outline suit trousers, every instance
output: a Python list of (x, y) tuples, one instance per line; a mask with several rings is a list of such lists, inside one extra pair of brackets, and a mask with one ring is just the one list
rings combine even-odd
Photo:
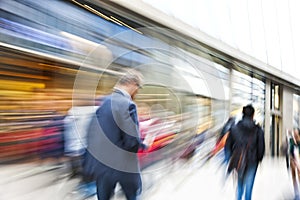
[(119, 183), (125, 195), (127, 200), (137, 200), (140, 195), (142, 190), (142, 186), (141, 175), (138, 173), (134, 173), (122, 172), (114, 170), (113, 171), (105, 172), (102, 176), (98, 176), (96, 183), (97, 185), (97, 194), (98, 200), (108, 200), (114, 195), (114, 191), (117, 183)]

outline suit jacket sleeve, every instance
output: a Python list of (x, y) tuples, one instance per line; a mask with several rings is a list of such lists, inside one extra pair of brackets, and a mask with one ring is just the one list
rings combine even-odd
[(143, 149), (147, 147), (142, 143), (142, 142), (140, 138), (140, 134), (139, 130), (137, 112), (136, 105), (133, 103), (129, 103), (129, 106), (123, 106), (119, 107), (119, 118), (118, 122), (117, 122), (121, 130), (122, 136), (122, 145), (123, 149), (132, 152), (136, 153), (141, 148)]

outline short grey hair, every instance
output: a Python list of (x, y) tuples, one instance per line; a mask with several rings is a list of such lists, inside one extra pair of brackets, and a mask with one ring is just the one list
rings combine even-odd
[(125, 73), (125, 74), (121, 76), (117, 84), (122, 85), (127, 85), (133, 83), (138, 84), (136, 85), (140, 86), (142, 85), (143, 75), (139, 72), (135, 70), (130, 70)]

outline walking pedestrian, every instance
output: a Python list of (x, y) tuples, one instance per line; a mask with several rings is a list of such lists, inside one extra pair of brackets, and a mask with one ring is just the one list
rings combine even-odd
[(244, 195), (246, 200), (251, 200), (252, 196), (252, 192), (258, 165), (262, 160), (264, 155), (265, 147), (264, 133), (261, 127), (255, 123), (253, 119), (255, 110), (252, 105), (248, 105), (243, 107), (243, 115), (242, 119), (236, 125), (232, 126), (225, 144), (225, 156), (228, 163), (228, 174), (233, 170), (237, 172), (237, 200), (241, 200)]
[(291, 172), (294, 190), (295, 200), (299, 200), (300, 198), (299, 191), (300, 171), (299, 149), (300, 143), (300, 137), (298, 128), (294, 128), (292, 132), (290, 133), (290, 137), (288, 137), (288, 152), (289, 164)]
[(147, 148), (149, 140), (142, 142), (140, 138), (140, 134), (138, 124), (137, 109), (133, 99), (137, 93), (142, 81), (142, 75), (136, 71), (132, 70), (121, 77), (115, 86), (112, 94), (107, 96), (93, 118), (88, 132), (87, 151), (86, 151), (84, 168), (85, 172), (95, 177), (97, 186), (97, 194), (98, 200), (109, 200), (113, 194), (117, 183), (119, 183), (127, 199), (128, 200), (136, 200), (141, 193), (142, 185), (139, 164), (137, 154), (138, 150)]
[(86, 136), (88, 127), (92, 117), (96, 110), (96, 106), (85, 105), (83, 106), (73, 106), (68, 110), (68, 114), (64, 120), (64, 127), (65, 149), (65, 155), (69, 158), (72, 172), (71, 177), (81, 176), (82, 161), (82, 157), (84, 154), (86, 147)]

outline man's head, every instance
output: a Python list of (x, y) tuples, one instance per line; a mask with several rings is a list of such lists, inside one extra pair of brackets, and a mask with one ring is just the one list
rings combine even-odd
[(243, 112), (243, 117), (253, 118), (255, 110), (254, 109), (252, 105), (250, 104), (249, 104), (243, 107), (243, 109), (242, 114)]
[(143, 77), (141, 73), (135, 70), (131, 70), (129, 71), (121, 77), (116, 85), (117, 87), (125, 90), (130, 94), (133, 99), (137, 93), (139, 88), (141, 88), (142, 84), (142, 81)]

